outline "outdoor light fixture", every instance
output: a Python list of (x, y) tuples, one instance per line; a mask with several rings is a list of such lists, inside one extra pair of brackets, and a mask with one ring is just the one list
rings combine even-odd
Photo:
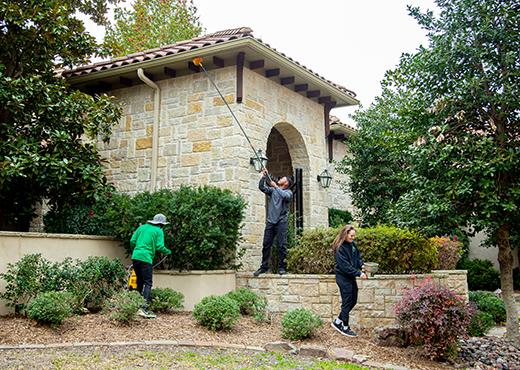
[(324, 188), (329, 188), (331, 183), (332, 177), (326, 168), (321, 174), (317, 176), (317, 181), (320, 182), (321, 186)]
[(258, 157), (257, 156), (250, 158), (250, 162), (254, 167), (255, 171), (260, 172), (261, 172), (263, 167), (266, 167), (268, 159), (261, 149), (257, 151)]

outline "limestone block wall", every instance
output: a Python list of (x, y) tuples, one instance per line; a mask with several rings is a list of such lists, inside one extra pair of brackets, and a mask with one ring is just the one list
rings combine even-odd
[[(333, 178), (331, 185), (327, 192), (329, 208), (333, 208), (343, 210), (349, 210), (355, 217), (355, 210), (352, 204), (351, 194), (347, 193), (342, 185), (348, 180), (347, 176), (336, 171), (334, 165), (330, 163), (328, 170), (331, 174)], [(333, 159), (338, 162), (348, 154), (346, 145), (342, 142), (338, 140), (333, 140)]]
[[(341, 299), (334, 275), (281, 275), (267, 274), (256, 277), (249, 273), (237, 273), (237, 289), (246, 288), (267, 297), (269, 309), (273, 312), (282, 314), (291, 310), (299, 308), (306, 308), (318, 314), (326, 321), (331, 321), (336, 318), (340, 311)], [(392, 309), (403, 294), (403, 289), (411, 285), (412, 275), (376, 275), (375, 279), (357, 280), (359, 291), (358, 302), (350, 316), (352, 327), (372, 328), (391, 325), (395, 323), (395, 315)], [(431, 281), (442, 285), (454, 290), (468, 302), (467, 271), (463, 270), (455, 270), (453, 271), (433, 271), (431, 275), (415, 275), (419, 283), (425, 277), (431, 276)]]
[[(205, 74), (199, 73), (155, 82), (161, 87), (160, 125), (159, 134), (157, 188), (179, 188), (182, 184), (200, 186), (209, 185), (229, 189), (242, 195), (248, 203), (244, 225), (242, 229), (246, 253), (242, 261), (245, 271), (255, 270), (260, 264), (262, 239), (265, 222), (265, 195), (258, 190), (259, 175), (249, 163), (253, 151), (231, 114)], [(269, 135), (274, 127), (286, 141), (293, 169), (302, 168), (304, 172), (304, 225), (311, 227), (327, 223), (328, 192), (318, 186), (316, 178), (327, 166), (327, 150), (323, 124), (323, 106), (248, 69), (244, 69), (244, 95), (242, 104), (236, 104), (236, 66), (208, 71), (255, 147), (266, 152)], [(123, 116), (119, 124), (114, 127), (110, 143), (98, 142), (98, 147), (107, 164), (106, 170), (109, 181), (115, 184), (118, 190), (132, 195), (150, 189), (153, 124), (155, 106), (153, 90), (144, 84), (111, 92), (119, 99), (125, 102)]]

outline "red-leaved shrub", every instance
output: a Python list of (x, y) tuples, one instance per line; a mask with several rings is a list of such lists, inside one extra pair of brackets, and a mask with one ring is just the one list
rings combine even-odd
[(431, 239), (433, 239), (437, 248), (438, 254), (438, 259), (436, 267), (436, 270), (455, 270), (461, 254), (462, 247), (462, 243), (458, 241), (456, 236), (453, 240), (448, 237), (439, 237), (437, 236)]
[(467, 329), (471, 321), (472, 311), (468, 304), (455, 292), (430, 281), (430, 277), (424, 280), (417, 286), (415, 276), (409, 289), (405, 289), (403, 296), (394, 307), (399, 325), (409, 332), (412, 344), (423, 345), (426, 352), (431, 360), (441, 360), (454, 358), (458, 351), (458, 339), (467, 337)]

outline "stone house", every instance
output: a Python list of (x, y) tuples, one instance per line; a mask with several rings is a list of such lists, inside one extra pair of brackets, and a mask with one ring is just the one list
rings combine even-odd
[[(222, 31), (162, 47), (65, 71), (63, 75), (73, 87), (91, 94), (107, 93), (124, 102), (123, 117), (114, 127), (110, 143), (99, 143), (98, 147), (107, 164), (107, 176), (120, 192), (131, 194), (163, 188), (178, 188), (181, 184), (199, 186), (209, 185), (229, 189), (242, 195), (248, 203), (243, 231), (247, 253), (242, 261), (246, 270), (252, 271), (260, 264), (262, 239), (266, 216), (266, 196), (258, 190), (259, 174), (250, 163), (254, 153), (242, 131), (204, 71), (192, 62), (194, 58), (203, 58), (203, 65), (219, 89), (256, 149), (268, 156), (267, 168), (276, 177), (293, 176), (295, 192), (293, 210), (300, 213), (304, 228), (328, 224), (328, 207), (351, 210), (351, 200), (342, 192), (330, 158), (341, 159), (347, 152), (342, 140), (355, 130), (335, 119), (331, 123), (330, 114), (333, 108), (359, 104), (355, 93), (328, 80), (254, 37), (249, 27)], [(325, 170), (332, 174), (333, 180), (330, 188), (323, 188), (316, 179)]]

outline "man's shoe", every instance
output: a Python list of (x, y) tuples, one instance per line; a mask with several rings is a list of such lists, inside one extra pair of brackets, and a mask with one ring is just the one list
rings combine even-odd
[(334, 320), (331, 324), (331, 326), (337, 330), (343, 335), (351, 337), (357, 337), (358, 335), (351, 330), (349, 326), (345, 327), (344, 327), (343, 323), (337, 324)]
[(284, 268), (280, 268), (278, 272), (279, 272), (280, 275), (282, 275), (286, 274), (286, 269)]
[(156, 318), (156, 315), (151, 312), (141, 308), (141, 309), (138, 310), (137, 315), (146, 318)]
[(254, 276), (257, 276), (261, 274), (267, 273), (269, 270), (265, 268), (262, 268), (258, 269), (255, 273), (254, 271)]

